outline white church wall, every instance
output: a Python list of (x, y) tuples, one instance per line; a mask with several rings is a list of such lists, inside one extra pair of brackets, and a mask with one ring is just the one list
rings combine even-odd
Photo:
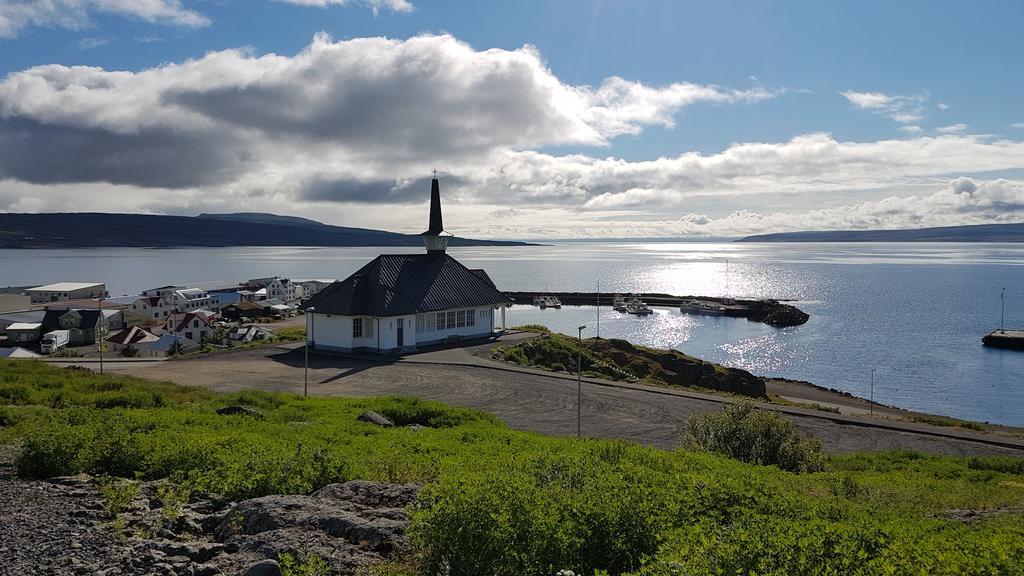
[(307, 339), (315, 345), (317, 349), (343, 351), (349, 351), (352, 347), (352, 317), (314, 313), (314, 314), (307, 313)]
[[(424, 313), (419, 315), (414, 319), (417, 344), (441, 342), (453, 336), (461, 337), (488, 336), (493, 330), (493, 310), (490, 306)], [(466, 321), (465, 314), (460, 323), (458, 312), (471, 313), (473, 319), (472, 324)], [(444, 314), (443, 328), (439, 328), (437, 314)], [(453, 326), (448, 321), (450, 312), (455, 314)]]

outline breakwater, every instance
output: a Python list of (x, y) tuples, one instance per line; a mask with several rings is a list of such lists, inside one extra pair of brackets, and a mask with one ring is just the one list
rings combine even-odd
[[(771, 299), (756, 300), (698, 296), (683, 296), (660, 293), (632, 293), (651, 306), (664, 306), (678, 308), (682, 303), (695, 300), (719, 305), (724, 308), (724, 316), (740, 317), (777, 327), (796, 326), (807, 322), (809, 315), (793, 305)], [(565, 305), (593, 305), (611, 306), (614, 294), (590, 292), (556, 292), (513, 291), (504, 293), (517, 304), (531, 305), (537, 296), (555, 296)]]
[(1024, 350), (1024, 330), (996, 330), (982, 338), (985, 346), (1015, 350)]

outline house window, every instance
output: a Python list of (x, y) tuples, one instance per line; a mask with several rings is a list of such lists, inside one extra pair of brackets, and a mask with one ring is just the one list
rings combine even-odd
[(464, 310), (457, 310), (456, 313), (457, 323), (457, 327), (466, 327), (466, 315)]
[(470, 327), (475, 326), (475, 318), (473, 310), (465, 310), (466, 320), (466, 326)]
[(441, 312), (436, 314), (436, 321), (435, 326), (437, 331), (442, 331), (446, 329), (445, 316), (445, 312)]
[(359, 338), (363, 337), (363, 318), (354, 318), (353, 321), (353, 330), (352, 334), (353, 338)]
[(447, 311), (447, 329), (451, 329), (455, 328), (457, 324), (456, 313), (455, 311)]
[(416, 317), (416, 333), (422, 333), (426, 331), (426, 315), (418, 314)]

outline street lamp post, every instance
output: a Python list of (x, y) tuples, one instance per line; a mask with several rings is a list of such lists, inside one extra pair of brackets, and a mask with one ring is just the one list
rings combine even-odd
[(103, 299), (102, 296), (97, 299), (98, 316), (99, 314), (97, 329), (96, 327), (97, 334), (96, 334), (99, 345), (99, 358), (100, 374), (104, 374), (103, 353), (103, 338), (105, 334), (105, 319), (102, 310), (102, 303)]
[(308, 318), (307, 325), (308, 332), (305, 347), (304, 389), (304, 397), (308, 395), (308, 379), (309, 357), (309, 349), (313, 334), (311, 328), (314, 321), (313, 314), (316, 312), (314, 306), (306, 309), (306, 314)]
[(870, 393), (869, 402), (869, 414), (873, 415), (873, 405), (874, 407), (873, 398), (874, 376), (876, 369), (871, 369), (870, 373), (871, 375)]
[(600, 340), (600, 317), (601, 313), (600, 300), (601, 291), (600, 286), (600, 281), (598, 278), (597, 283), (597, 332), (596, 337)]
[(1000, 332), (1005, 334), (1005, 292), (1006, 290), (1004, 286), (1001, 290), (1001, 313)]
[(582, 332), (587, 326), (578, 326), (578, 362), (577, 379), (578, 383), (577, 390), (577, 438), (581, 437), (581, 401), (582, 397), (581, 392), (582, 353)]

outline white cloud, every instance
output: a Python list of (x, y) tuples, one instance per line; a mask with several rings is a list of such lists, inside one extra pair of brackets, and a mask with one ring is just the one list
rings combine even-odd
[(108, 38), (102, 37), (88, 37), (80, 39), (77, 43), (77, 45), (81, 50), (86, 50), (95, 48), (109, 44), (112, 41)]
[(0, 37), (15, 37), (25, 27), (34, 26), (77, 30), (89, 28), (92, 24), (90, 16), (95, 13), (105, 13), (156, 24), (194, 28), (208, 25), (210, 20), (197, 12), (183, 7), (180, 0), (0, 0)]
[(912, 134), (914, 135), (922, 133), (923, 129), (919, 126), (915, 125), (905, 125), (897, 128), (899, 130), (908, 134)]
[[(257, 55), (245, 50), (214, 51), (200, 58), (129, 73), (49, 64), (16, 72), (0, 80), (0, 210), (94, 210), (188, 213), (236, 210), (240, 204), (264, 211), (307, 216), (332, 223), (415, 231), (421, 228), (430, 170), (443, 169), (446, 211), (456, 232), (493, 237), (552, 237), (601, 233), (607, 236), (751, 233), (786, 224), (780, 205), (829, 206), (785, 225), (801, 227), (834, 221), (836, 226), (870, 221), (893, 207), (891, 222), (1000, 219), (1016, 214), (1017, 183), (977, 181), (977, 191), (956, 188), (978, 209), (953, 211), (949, 190), (936, 191), (949, 175), (1024, 170), (1024, 141), (958, 133), (925, 136), (911, 124), (901, 126), (905, 138), (868, 142), (839, 141), (827, 133), (804, 134), (782, 142), (739, 142), (711, 155), (694, 152), (641, 161), (576, 154), (553, 155), (538, 150), (550, 146), (602, 146), (621, 134), (637, 134), (649, 126), (673, 126), (677, 112), (699, 102), (727, 105), (761, 101), (779, 94), (756, 87), (746, 91), (684, 82), (654, 87), (612, 76), (595, 87), (566, 84), (553, 74), (535, 48), (476, 50), (448, 35), (404, 39), (362, 38), (336, 42), (322, 34), (297, 55)], [(885, 203), (848, 204), (850, 198), (887, 196)], [(913, 201), (935, 208), (927, 214), (911, 211)], [(867, 101), (870, 110), (889, 110), (878, 98)], [(749, 210), (727, 212), (741, 204)]]
[(1024, 122), (1017, 122), (1019, 123), (1014, 123), (1010, 124), (1010, 127), (1013, 128), (1024, 128)]
[[(450, 36), (420, 36), (403, 41), (380, 38), (363, 38), (337, 42), (319, 34), (306, 49), (294, 56), (256, 55), (238, 49), (209, 53), (203, 58), (137, 72), (112, 72), (92, 67), (41, 66), (11, 74), (0, 83), (0, 152), (0, 174), (32, 182), (105, 181), (156, 187), (184, 187), (232, 182), (260, 167), (275, 173), (301, 166), (304, 180), (318, 183), (319, 197), (326, 194), (323, 182), (337, 181), (340, 195), (362, 181), (372, 182), (421, 177), (431, 166), (458, 163), (500, 151), (531, 149), (547, 145), (604, 145), (619, 134), (634, 134), (653, 124), (672, 126), (672, 113), (699, 100), (722, 103), (763, 100), (772, 96), (761, 89), (741, 91), (683, 83), (655, 88), (613, 77), (597, 88), (566, 85), (553, 75), (534, 48), (478, 51)], [(79, 163), (55, 162), (56, 158), (79, 158)]]
[(339, 5), (341, 6), (354, 4), (368, 6), (376, 16), (381, 10), (405, 13), (411, 12), (415, 9), (412, 3), (406, 0), (277, 0), (275, 1), (305, 6), (319, 7), (323, 8), (333, 5)]
[(910, 96), (885, 94), (876, 92), (861, 92), (849, 90), (839, 93), (858, 109), (873, 111), (883, 115), (901, 124), (910, 124), (925, 119), (925, 109), (924, 104), (928, 99), (926, 94)]
[(936, 102), (936, 107), (941, 110), (947, 110), (951, 107), (948, 103), (938, 102), (937, 104)]
[(950, 125), (936, 128), (936, 132), (943, 134), (957, 134), (964, 133), (969, 127), (964, 123), (957, 123)]

